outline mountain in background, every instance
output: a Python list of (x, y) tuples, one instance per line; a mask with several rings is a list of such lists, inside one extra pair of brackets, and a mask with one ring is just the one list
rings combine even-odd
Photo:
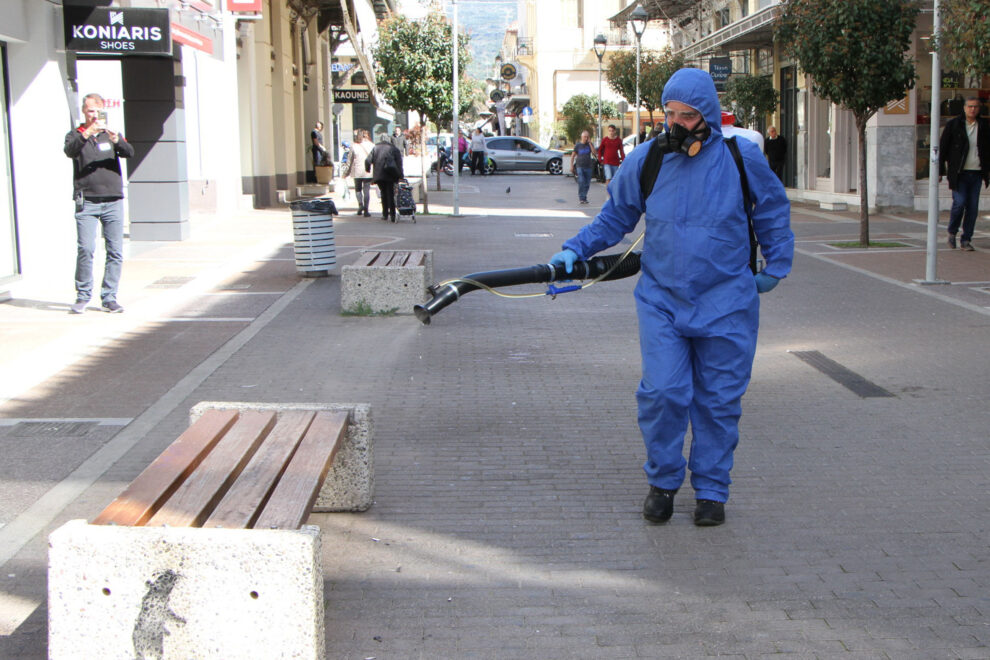
[[(517, 19), (517, 0), (458, 0), (458, 21), (460, 29), (470, 35), (469, 49), (471, 53), (471, 61), (467, 69), (467, 75), (474, 79), (482, 81), (495, 75), (495, 57), (501, 48), (506, 28)], [(448, 19), (452, 19), (453, 9), (449, 2), (444, 2), (444, 11)]]

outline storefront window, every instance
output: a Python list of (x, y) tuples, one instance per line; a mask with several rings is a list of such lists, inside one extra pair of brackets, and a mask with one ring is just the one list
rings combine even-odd
[(773, 48), (761, 48), (757, 50), (757, 74), (763, 76), (772, 75), (774, 70), (773, 52)]
[(821, 99), (815, 99), (820, 106), (818, 116), (818, 125), (814, 131), (817, 141), (816, 176), (820, 178), (831, 178), (831, 149), (833, 125), (833, 105), (829, 101)]

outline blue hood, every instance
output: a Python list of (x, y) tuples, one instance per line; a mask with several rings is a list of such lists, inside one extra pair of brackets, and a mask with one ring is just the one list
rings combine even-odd
[[(713, 135), (721, 136), (721, 108), (714, 83), (710, 75), (705, 71), (694, 68), (685, 68), (679, 70), (672, 75), (666, 84), (662, 96), (662, 104), (666, 104), (670, 101), (675, 101), (683, 103), (701, 112), (704, 119)], [(669, 131), (669, 126), (665, 119), (665, 126)]]

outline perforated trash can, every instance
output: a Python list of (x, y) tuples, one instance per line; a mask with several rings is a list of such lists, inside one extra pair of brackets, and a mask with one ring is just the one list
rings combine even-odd
[(307, 277), (320, 277), (325, 276), (336, 267), (335, 239), (332, 219), (337, 210), (332, 200), (326, 199), (311, 199), (290, 202), (293, 217), (294, 249), (296, 267), (298, 272)]

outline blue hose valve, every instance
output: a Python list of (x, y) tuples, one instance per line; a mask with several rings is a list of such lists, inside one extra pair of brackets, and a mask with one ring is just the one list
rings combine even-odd
[(558, 294), (581, 290), (584, 286), (579, 284), (562, 287), (557, 287), (550, 283), (545, 294), (548, 295), (553, 299)]

